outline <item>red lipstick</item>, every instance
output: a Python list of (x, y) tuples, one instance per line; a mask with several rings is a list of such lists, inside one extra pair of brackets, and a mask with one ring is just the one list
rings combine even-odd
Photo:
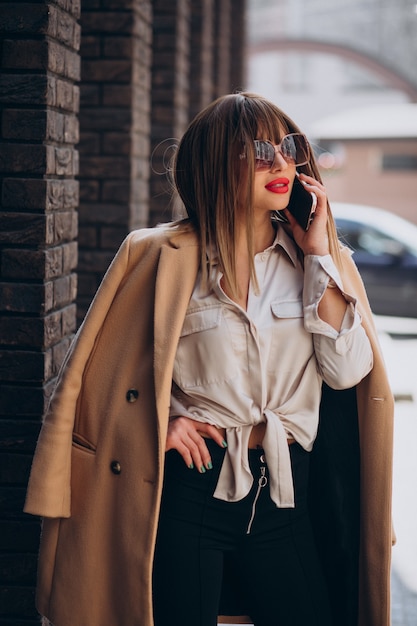
[(288, 192), (289, 190), (289, 183), (290, 183), (289, 179), (285, 178), (277, 178), (265, 185), (265, 188), (269, 191), (279, 194), (284, 194)]

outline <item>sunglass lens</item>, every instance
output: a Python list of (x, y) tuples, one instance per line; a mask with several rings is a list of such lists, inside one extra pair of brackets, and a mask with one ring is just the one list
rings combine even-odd
[(303, 134), (291, 134), (284, 137), (281, 143), (281, 150), (284, 157), (287, 161), (296, 165), (301, 165), (307, 163), (309, 159), (309, 145)]
[(270, 142), (266, 141), (258, 140), (254, 140), (255, 148), (255, 165), (257, 170), (267, 170), (271, 168), (275, 157), (275, 151), (274, 147)]

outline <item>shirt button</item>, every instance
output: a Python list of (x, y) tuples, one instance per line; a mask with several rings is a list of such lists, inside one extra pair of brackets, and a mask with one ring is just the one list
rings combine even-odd
[(325, 278), (323, 277), (322, 276), (319, 280), (319, 283), (322, 284), (325, 282)]
[(110, 468), (113, 473), (113, 474), (118, 475), (121, 473), (121, 463), (115, 460), (111, 462), (110, 467)]
[(131, 403), (136, 402), (139, 396), (139, 393), (137, 389), (129, 389), (126, 394), (126, 397), (127, 401)]

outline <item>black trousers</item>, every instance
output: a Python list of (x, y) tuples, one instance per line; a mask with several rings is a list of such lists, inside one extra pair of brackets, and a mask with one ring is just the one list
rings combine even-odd
[(277, 508), (269, 496), (268, 471), (261, 451), (250, 449), (249, 454), (254, 483), (250, 493), (241, 501), (232, 504), (212, 497), (215, 489), (225, 451), (212, 441), (207, 440), (214, 468), (203, 474), (187, 468), (179, 454), (173, 450), (166, 453), (166, 468), (155, 556), (153, 581), (155, 626), (216, 626), (220, 605), (224, 559), (232, 564), (236, 583), (242, 593), (248, 613), (256, 626), (330, 626), (331, 622), (327, 593), (311, 530), (307, 507), (307, 490), (309, 455), (296, 443), (290, 446), (296, 505), (293, 509)]

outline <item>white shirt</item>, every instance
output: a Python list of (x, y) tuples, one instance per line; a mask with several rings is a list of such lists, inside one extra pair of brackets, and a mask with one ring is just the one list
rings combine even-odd
[[(270, 495), (278, 507), (294, 507), (294, 496), (289, 449), (287, 438), (292, 437), (307, 451), (311, 451), (317, 432), (322, 380), (335, 389), (349, 388), (358, 383), (371, 369), (373, 358), (370, 344), (362, 326), (355, 299), (344, 292), (339, 274), (330, 255), (304, 257), (304, 268), (297, 254), (295, 244), (282, 227), (278, 226), (274, 244), (254, 257), (259, 293), (250, 284), (246, 311), (230, 299), (220, 286), (221, 274), (215, 261), (212, 268), (216, 273), (215, 287), (211, 292), (203, 291), (199, 275), (188, 306), (175, 359), (170, 413), (171, 417), (182, 415), (226, 429), (227, 450), (213, 497), (229, 501), (238, 501), (248, 494), (253, 482), (248, 460), (248, 443), (252, 426), (261, 422), (267, 422), (263, 446), (270, 476)], [(327, 287), (329, 276), (335, 281), (348, 303), (340, 333), (318, 317), (318, 305)]]

